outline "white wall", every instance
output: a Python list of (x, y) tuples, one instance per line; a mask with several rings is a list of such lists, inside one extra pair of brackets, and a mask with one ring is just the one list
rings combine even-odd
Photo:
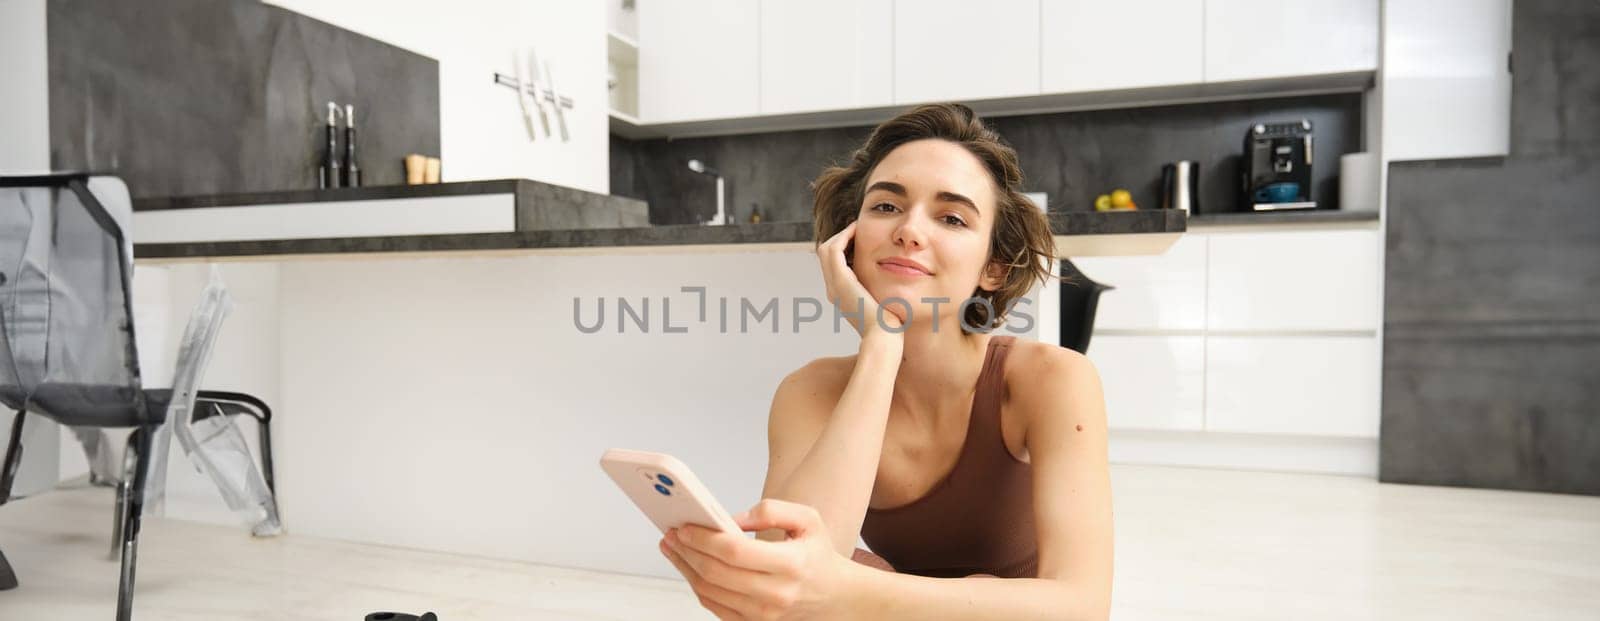
[(0, 173), (45, 171), (49, 169), (49, 143), (45, 0), (0, 0), (0, 94), (0, 169)]
[[(447, 181), (501, 178), (525, 178), (609, 194), (608, 127), (606, 76), (606, 9), (604, 3), (551, 0), (467, 0), (446, 4), (416, 0), (352, 0), (340, 3), (315, 0), (275, 0), (271, 3), (439, 60), (443, 180)], [(514, 91), (493, 83), (493, 73), (513, 74), (513, 52), (533, 46), (551, 67), (558, 90), (573, 100), (574, 108), (566, 112), (570, 142), (561, 142), (552, 117), (553, 139), (541, 132), (536, 142), (529, 140)]]

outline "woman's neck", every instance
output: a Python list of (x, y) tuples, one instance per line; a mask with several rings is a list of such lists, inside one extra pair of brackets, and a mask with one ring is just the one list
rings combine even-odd
[(982, 368), (991, 334), (966, 333), (957, 321), (933, 330), (931, 326), (914, 324), (905, 332), (902, 360), (897, 374), (892, 398), (899, 410), (918, 423), (932, 424), (954, 413), (964, 413), (969, 409), (970, 399)]

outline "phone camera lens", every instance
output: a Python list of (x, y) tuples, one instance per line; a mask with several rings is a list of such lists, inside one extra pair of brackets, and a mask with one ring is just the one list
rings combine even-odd
[(674, 482), (671, 478), (664, 474), (657, 474), (657, 479), (663, 484), (669, 487), (675, 486)]
[(665, 496), (670, 496), (671, 492), (664, 486), (659, 484), (655, 484), (654, 488), (657, 492)]

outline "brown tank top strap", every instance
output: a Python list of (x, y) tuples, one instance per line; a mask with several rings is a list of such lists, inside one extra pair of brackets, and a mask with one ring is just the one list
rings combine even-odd
[(975, 389), (974, 406), (974, 416), (980, 411), (986, 414), (997, 414), (1004, 397), (1004, 364), (1016, 337), (1008, 335), (1004, 336), (992, 336), (989, 345), (990, 351), (986, 357), (986, 363), (981, 371)]
[(976, 387), (970, 423), (977, 432), (976, 437), (969, 433), (969, 437), (981, 440), (972, 447), (988, 453), (998, 446), (1003, 454), (1008, 454), (1004, 447), (1000, 421), (1000, 413), (1005, 394), (1004, 370), (1006, 360), (1016, 337), (1007, 335), (991, 337), (988, 361), (981, 372)]
[(993, 336), (990, 341), (984, 365), (977, 381), (964, 445), (955, 471), (951, 473), (954, 478), (970, 479), (971, 483), (982, 486), (982, 478), (993, 476), (994, 468), (1012, 460), (1004, 442), (1001, 426), (1000, 411), (1004, 396), (1004, 365), (1015, 336)]

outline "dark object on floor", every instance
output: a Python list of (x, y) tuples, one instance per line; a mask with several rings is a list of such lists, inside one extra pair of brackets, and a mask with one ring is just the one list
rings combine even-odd
[(437, 616), (431, 612), (425, 612), (421, 617), (405, 613), (387, 612), (376, 612), (367, 615), (364, 621), (437, 621)]
[(0, 551), (0, 591), (13, 589), (18, 586), (17, 578), (2, 551)]

